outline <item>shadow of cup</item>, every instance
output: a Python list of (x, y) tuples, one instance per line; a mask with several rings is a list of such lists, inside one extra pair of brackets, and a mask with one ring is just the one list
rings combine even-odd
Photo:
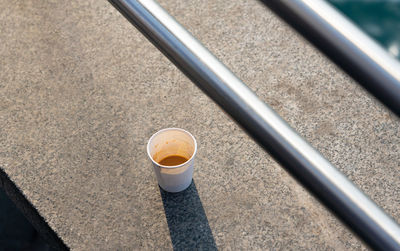
[(217, 250), (214, 238), (211, 231), (206, 214), (205, 213), (195, 185), (193, 181), (187, 189), (178, 193), (169, 193), (160, 188), (160, 192), (162, 199), (172, 242), (174, 250)]

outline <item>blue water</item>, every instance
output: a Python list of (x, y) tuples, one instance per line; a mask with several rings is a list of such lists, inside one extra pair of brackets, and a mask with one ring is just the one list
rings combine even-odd
[(391, 55), (400, 60), (400, 0), (326, 0), (336, 7), (340, 11), (357, 25), (365, 32), (387, 50)]

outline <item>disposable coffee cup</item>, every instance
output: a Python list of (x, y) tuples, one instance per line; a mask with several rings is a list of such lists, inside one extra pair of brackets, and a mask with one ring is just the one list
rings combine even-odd
[(197, 150), (197, 144), (195, 138), (188, 132), (182, 129), (176, 128), (167, 128), (159, 131), (150, 138), (147, 145), (147, 152), (149, 157), (152, 162), (153, 167), (159, 186), (165, 191), (174, 193), (182, 191), (189, 187), (192, 181), (194, 160)]

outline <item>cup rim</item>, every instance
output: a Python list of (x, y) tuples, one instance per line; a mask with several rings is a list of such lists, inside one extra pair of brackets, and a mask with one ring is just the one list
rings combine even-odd
[[(195, 156), (197, 152), (197, 142), (194, 136), (189, 132), (183, 129), (179, 128), (166, 128), (162, 129), (153, 134), (149, 139), (147, 145), (147, 152), (148, 156), (153, 163), (154, 164), (160, 167), (169, 169), (173, 169), (178, 168), (183, 166), (192, 160)], [(191, 157), (185, 162), (179, 165), (173, 166), (168, 166), (162, 165), (155, 161), (154, 160), (150, 153), (150, 143), (154, 137), (161, 133), (166, 131), (170, 131), (171, 130), (177, 130), (183, 132), (187, 134), (191, 137), (194, 142), (194, 151)]]

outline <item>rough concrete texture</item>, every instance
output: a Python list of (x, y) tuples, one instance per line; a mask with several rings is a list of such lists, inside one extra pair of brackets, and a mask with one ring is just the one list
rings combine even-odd
[[(199, 145), (194, 181), (216, 245), (221, 250), (277, 249), (290, 250), (362, 250), (366, 247), (348, 230), (289, 176), (275, 161), (259, 147), (207, 97), (185, 77), (106, 1), (66, 1), (0, 0), (0, 166), (70, 248), (75, 250), (116, 249), (172, 249), (172, 243), (162, 198), (145, 151), (147, 139), (159, 129), (172, 126), (187, 129), (197, 138)], [(161, 4), (186, 27), (303, 136), (399, 222), (400, 215), (400, 121), (257, 1), (190, 0), (186, 1), (161, 0)]]

